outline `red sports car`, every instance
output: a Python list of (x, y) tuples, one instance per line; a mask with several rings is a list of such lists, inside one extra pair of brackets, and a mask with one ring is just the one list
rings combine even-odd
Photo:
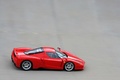
[(20, 68), (27, 71), (27, 70), (34, 69), (42, 68), (45, 69), (51, 69), (64, 70), (68, 71), (77, 70), (83, 70), (84, 68), (85, 62), (81, 59), (74, 55), (64, 50), (61, 50), (59, 47), (58, 50), (55, 49), (51, 47), (41, 47), (33, 49), (32, 48), (28, 48), (22, 47), (24, 48), (14, 48), (11, 55), (12, 62), (14, 63), (16, 67)]

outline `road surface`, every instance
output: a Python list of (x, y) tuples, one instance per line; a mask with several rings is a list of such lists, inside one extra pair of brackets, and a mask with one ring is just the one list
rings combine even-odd
[[(120, 80), (120, 7), (120, 0), (0, 0), (0, 80), (56, 80)], [(44, 46), (60, 47), (63, 49), (73, 53), (86, 61), (85, 70), (81, 71), (66, 72), (66, 71), (43, 70), (39, 70), (23, 71), (15, 68), (11, 61), (10, 57), (12, 49), (15, 47), (30, 47), (34, 48)]]

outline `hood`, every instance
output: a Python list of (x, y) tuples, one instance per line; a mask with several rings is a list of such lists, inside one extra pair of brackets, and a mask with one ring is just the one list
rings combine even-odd
[(83, 60), (82, 59), (69, 56), (68, 55), (68, 59), (75, 60), (76, 61), (83, 62)]
[(68, 59), (80, 62), (85, 63), (82, 59), (73, 54), (70, 54), (72, 53), (65, 51), (61, 51), (64, 53), (68, 56)]

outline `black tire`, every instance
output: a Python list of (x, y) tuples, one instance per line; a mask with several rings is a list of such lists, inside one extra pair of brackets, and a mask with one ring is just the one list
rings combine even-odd
[(66, 62), (68, 63), (65, 63), (64, 68), (66, 71), (73, 71), (75, 66), (74, 63), (70, 62)]
[(26, 60), (22, 62), (21, 65), (21, 69), (22, 69), (26, 71), (30, 70), (32, 67), (32, 62), (27, 60)]

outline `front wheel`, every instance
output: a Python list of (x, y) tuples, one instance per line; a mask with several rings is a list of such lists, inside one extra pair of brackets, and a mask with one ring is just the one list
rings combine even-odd
[(66, 64), (65, 62), (64, 68), (66, 71), (70, 71), (74, 70), (74, 64), (71, 62), (67, 62)]
[(26, 71), (30, 70), (32, 67), (32, 63), (29, 61), (23, 61), (21, 64), (21, 68)]

